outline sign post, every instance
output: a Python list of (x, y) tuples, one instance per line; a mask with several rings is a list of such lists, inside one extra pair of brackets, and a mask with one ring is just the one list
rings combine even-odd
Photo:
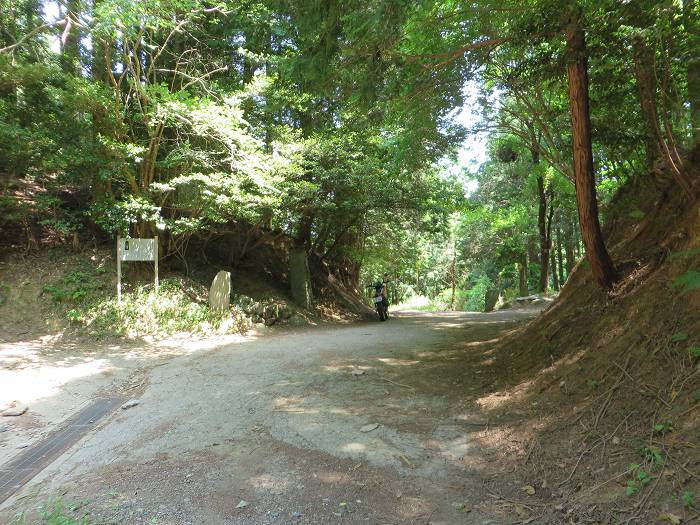
[(157, 293), (159, 289), (158, 262), (158, 236), (152, 239), (146, 238), (124, 238), (117, 237), (117, 290), (118, 302), (121, 302), (121, 261), (154, 261), (155, 269), (155, 289)]

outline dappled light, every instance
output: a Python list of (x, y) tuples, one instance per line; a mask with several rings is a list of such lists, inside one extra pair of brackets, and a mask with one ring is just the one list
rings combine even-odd
[(377, 360), (386, 365), (391, 366), (409, 366), (417, 364), (421, 362), (417, 360), (412, 360), (392, 358), (377, 358)]
[(0, 523), (11, 525), (224, 525), (392, 524), (627, 525), (700, 523), (700, 98), (700, 0), (587, 2), (401, 1), (10, 0), (0, 8)]

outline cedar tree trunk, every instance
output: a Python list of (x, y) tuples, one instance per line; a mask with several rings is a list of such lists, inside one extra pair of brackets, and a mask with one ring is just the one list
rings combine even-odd
[(577, 203), (581, 233), (592, 273), (599, 286), (606, 290), (610, 289), (616, 278), (614, 266), (605, 246), (599, 221), (592, 150), (591, 127), (589, 108), (587, 63), (585, 35), (580, 25), (580, 12), (575, 12), (567, 28), (567, 41), (568, 61), (567, 68), (569, 100), (572, 130), (573, 148), (573, 163), (574, 167)]

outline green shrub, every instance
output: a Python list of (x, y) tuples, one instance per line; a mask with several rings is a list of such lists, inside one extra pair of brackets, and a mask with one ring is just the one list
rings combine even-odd
[(66, 275), (56, 283), (44, 285), (41, 290), (50, 296), (54, 303), (82, 303), (95, 295), (95, 293), (103, 288), (103, 284), (97, 280), (94, 273), (89, 269), (84, 269), (80, 268)]
[(179, 332), (187, 332), (205, 334), (238, 333), (246, 330), (251, 326), (247, 317), (237, 306), (223, 312), (213, 312), (207, 303), (194, 301), (186, 292), (192, 286), (178, 279), (164, 279), (157, 294), (152, 284), (138, 286), (123, 293), (121, 302), (117, 301), (115, 292), (104, 277), (104, 268), (84, 265), (67, 274), (56, 282), (44, 286), (43, 290), (71, 324), (85, 328), (93, 337), (117, 336), (168, 335)]
[(167, 335), (179, 332), (188, 332), (205, 334), (220, 333), (237, 333), (249, 329), (249, 322), (244, 313), (235, 307), (223, 312), (212, 311), (207, 303), (193, 302), (189, 296), (184, 293), (182, 283), (176, 279), (162, 281), (158, 294), (151, 286), (139, 286), (134, 291), (123, 293), (121, 304), (115, 297), (103, 298), (80, 307), (69, 310), (66, 315), (73, 322), (84, 326), (96, 337), (111, 336)]
[(6, 303), (9, 296), (10, 290), (10, 289), (9, 285), (5, 283), (0, 282), (0, 306), (1, 306)]

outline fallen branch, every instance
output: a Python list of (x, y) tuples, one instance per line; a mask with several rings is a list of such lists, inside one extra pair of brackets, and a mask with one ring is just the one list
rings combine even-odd
[(586, 491), (580, 493), (572, 502), (573, 504), (584, 496), (594, 492), (600, 488), (615, 480), (632, 472), (635, 468), (630, 468), (625, 471), (591, 488)]
[(546, 504), (532, 503), (523, 503), (523, 502), (507, 498), (501, 495), (495, 493), (485, 487), (487, 492), (493, 497), (499, 499), (505, 501), (514, 505), (518, 505), (533, 511), (535, 507), (546, 507)]
[(600, 440), (583, 452), (580, 455), (573, 469), (567, 479), (559, 483), (558, 486), (559, 488), (569, 482), (573, 477), (582, 459), (585, 455), (593, 450), (603, 442), (603, 440)]
[(415, 388), (411, 386), (396, 382), (393, 381), (385, 378), (379, 378), (382, 379), (382, 380), (395, 385), (398, 386), (409, 389), (414, 390), (415, 390)]
[(629, 375), (626, 371), (629, 364), (631, 357), (631, 353), (627, 358), (624, 367), (622, 367), (624, 373), (620, 376), (612, 387), (607, 392), (608, 396), (607, 397), (596, 416), (593, 427), (595, 429), (597, 429), (598, 425), (608, 408), (612, 399), (614, 393), (621, 385), (624, 381), (625, 374)]
[(632, 381), (636, 384), (642, 389), (646, 389), (648, 393), (654, 396), (668, 408), (672, 406), (666, 401), (660, 397), (658, 393), (653, 391), (648, 385), (641, 383), (635, 379), (621, 366), (617, 362), (613, 361), (613, 364), (618, 368)]
[(531, 443), (529, 447), (528, 451), (524, 460), (523, 465), (524, 466), (526, 465), (537, 443), (537, 438), (534, 438)]

